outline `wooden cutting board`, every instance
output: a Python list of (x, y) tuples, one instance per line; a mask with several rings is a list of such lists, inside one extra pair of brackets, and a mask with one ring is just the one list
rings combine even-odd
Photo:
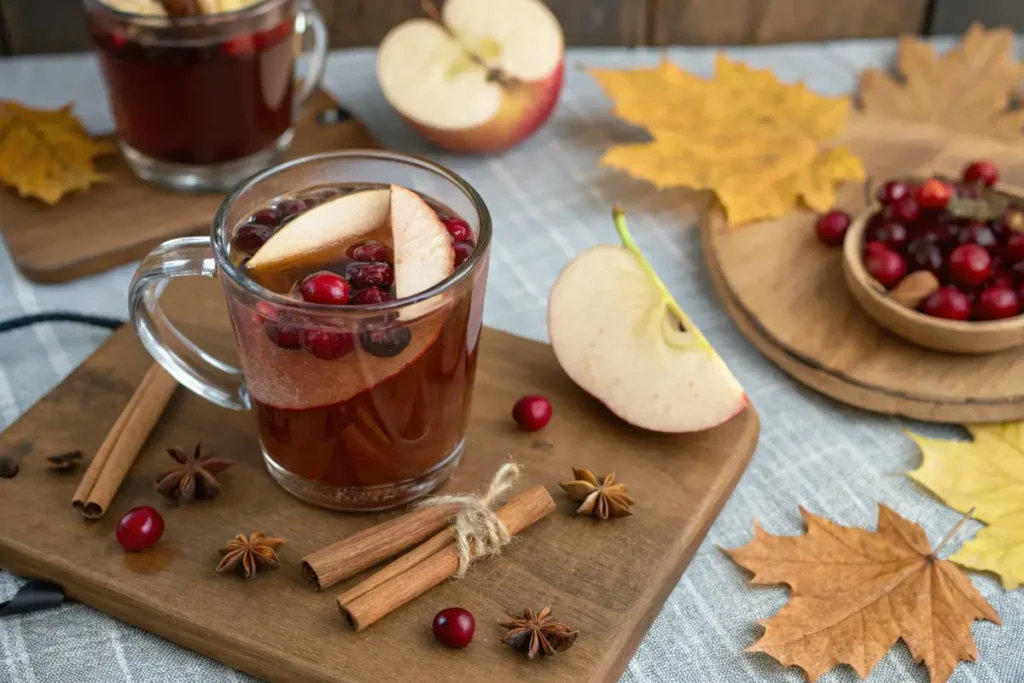
[[(33, 199), (21, 198), (10, 188), (0, 188), (0, 227), (13, 260), (21, 272), (31, 280), (49, 283), (64, 282), (108, 269), (143, 257), (156, 245), (168, 239), (209, 232), (211, 221), (223, 197), (219, 194), (187, 194), (161, 189), (137, 178), (117, 153), (97, 160), (97, 169), (110, 175), (109, 181), (69, 195), (52, 207)], [(317, 91), (303, 110), (296, 124), (296, 136), (287, 158), (349, 148), (377, 148), (377, 144), (364, 125), (355, 119), (324, 91)]]
[[(557, 502), (557, 511), (529, 529), (499, 557), (477, 564), (463, 581), (444, 583), (361, 633), (348, 629), (335, 607), (335, 597), (352, 581), (317, 594), (307, 584), (298, 562), (305, 554), (397, 514), (354, 515), (328, 512), (299, 502), (275, 485), (264, 471), (251, 415), (222, 410), (179, 388), (106, 517), (96, 522), (84, 522), (69, 504), (79, 477), (46, 471), (45, 456), (77, 448), (93, 454), (151, 362), (132, 330), (123, 328), (68, 378), (0, 436), (0, 451), (20, 458), (21, 474), (0, 484), (0, 556), (0, 565), (21, 575), (56, 580), (75, 599), (239, 669), (272, 681), (342, 683), (439, 683), (541, 681), (556, 683), (616, 683), (746, 466), (758, 441), (758, 417), (752, 407), (714, 430), (692, 435), (658, 435), (624, 424), (565, 377), (548, 346), (489, 329), (483, 334), (467, 449), (462, 465), (442, 492), (476, 491), (509, 456), (526, 467), (520, 486), (545, 485)], [(222, 478), (226, 494), (214, 501), (177, 508), (163, 503), (153, 488), (155, 474), (168, 465), (167, 446), (193, 446), (198, 439), (214, 454), (237, 462)], [(214, 281), (175, 281), (164, 300), (189, 335), (227, 360), (232, 357), (232, 339), (219, 287)], [(577, 646), (552, 661), (530, 661), (500, 643), (504, 613), (551, 604), (556, 616), (581, 630)], [(570, 479), (572, 465), (617, 474), (637, 501), (634, 516), (605, 523), (578, 516), (557, 483)], [(238, 533), (257, 531), (286, 538), (280, 569), (252, 580), (215, 574), (219, 546)], [(145, 503), (161, 508), (168, 528), (159, 544), (147, 552), (126, 556), (113, 538), (116, 521), (129, 509)], [(477, 637), (467, 650), (449, 651), (433, 641), (429, 626), (436, 611), (455, 604), (471, 610), (477, 621)], [(551, 424), (537, 433), (517, 432), (509, 414), (515, 399), (528, 392), (547, 395), (555, 408)]]
[[(738, 328), (764, 354), (794, 378), (834, 399), (869, 410), (930, 421), (955, 423), (994, 422), (1024, 419), (1024, 346), (990, 355), (966, 356), (933, 351), (908, 342), (878, 325), (858, 306), (843, 281), (840, 249), (828, 249), (817, 240), (813, 227), (817, 215), (805, 210), (793, 211), (776, 220), (729, 228), (721, 209), (714, 205), (705, 215), (702, 228), (703, 251), (714, 286)], [(859, 112), (854, 115), (842, 139), (864, 160), (868, 177), (880, 182), (888, 178), (939, 173), (956, 178), (966, 162), (985, 157), (998, 163), (1004, 182), (1024, 186), (1024, 148), (997, 143), (988, 137), (950, 132), (938, 127), (877, 119)], [(847, 183), (838, 193), (836, 205), (854, 216), (865, 209), (864, 185)]]

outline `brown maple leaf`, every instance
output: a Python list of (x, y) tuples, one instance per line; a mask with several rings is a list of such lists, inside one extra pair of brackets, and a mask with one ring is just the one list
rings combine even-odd
[(923, 529), (880, 504), (878, 532), (841, 526), (800, 508), (808, 532), (801, 536), (771, 536), (755, 523), (754, 540), (740, 548), (726, 552), (735, 562), (754, 573), (752, 584), (789, 584), (791, 599), (778, 613), (760, 623), (766, 629), (761, 639), (747, 650), (769, 654), (785, 666), (795, 665), (805, 670), (812, 682), (837, 664), (849, 664), (863, 679), (900, 637), (907, 644), (915, 660), (928, 666), (931, 683), (945, 683), (959, 661), (974, 661), (978, 653), (969, 629), (976, 618), (1000, 623), (999, 616), (953, 563), (935, 558)]
[(112, 152), (116, 149), (112, 141), (92, 139), (73, 113), (70, 104), (56, 111), (36, 110), (12, 101), (0, 101), (0, 183), (12, 186), (23, 196), (33, 196), (52, 206), (68, 192), (87, 188), (91, 183), (105, 180), (106, 176), (95, 171), (93, 163), (94, 157)]
[(867, 112), (905, 121), (937, 124), (950, 131), (980, 134), (1024, 143), (1024, 110), (1010, 110), (1011, 100), (1016, 97), (1024, 72), (1024, 67), (1014, 59), (1014, 34), (1008, 29), (986, 30), (976, 23), (965, 34), (961, 43), (940, 58), (932, 46), (914, 37), (906, 36), (900, 39), (897, 64), (898, 74), (894, 75), (882, 70), (867, 69), (860, 75), (859, 96), (863, 109)]

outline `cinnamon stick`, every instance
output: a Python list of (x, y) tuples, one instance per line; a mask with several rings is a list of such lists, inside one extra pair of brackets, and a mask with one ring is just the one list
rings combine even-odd
[(392, 557), (420, 543), (448, 525), (448, 520), (458, 512), (458, 505), (442, 505), (420, 508), (389, 521), (372, 527), (308, 555), (302, 559), (302, 567), (315, 589), (319, 591)]
[(343, 606), (415, 566), (454, 542), (455, 538), (452, 526), (443, 530), (420, 545), (342, 594), (337, 599), (339, 606)]
[[(448, 545), (405, 571), (373, 588), (364, 594), (343, 604), (339, 597), (339, 608), (349, 624), (358, 631), (363, 630), (388, 614), (454, 575), (458, 569), (459, 563), (458, 551), (454, 545)], [(496, 511), (496, 515), (506, 527), (510, 535), (515, 535), (555, 510), (555, 503), (545, 488), (536, 486), (513, 498), (505, 505)]]
[(162, 414), (177, 386), (176, 381), (158, 364), (152, 364), (95, 455), (73, 497), (72, 504), (85, 518), (96, 519), (103, 515), (137, 457), (143, 445)]

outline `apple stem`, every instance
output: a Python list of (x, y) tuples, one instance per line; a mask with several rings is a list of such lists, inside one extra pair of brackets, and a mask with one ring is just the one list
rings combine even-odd
[(693, 335), (697, 344), (710, 351), (710, 345), (699, 330), (676, 302), (665, 285), (633, 239), (626, 224), (625, 212), (619, 205), (614, 205), (612, 211), (613, 221), (619, 236), (624, 246), (634, 255), (642, 269), (653, 281), (661, 294), (665, 306), (678, 318), (686, 332)]
[(948, 532), (931, 553), (932, 558), (939, 559), (938, 555), (941, 549), (950, 541), (973, 514), (975, 508), (971, 507), (961, 518), (953, 528)]

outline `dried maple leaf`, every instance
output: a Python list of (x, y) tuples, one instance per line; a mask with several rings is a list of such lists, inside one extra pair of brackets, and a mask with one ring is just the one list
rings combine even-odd
[(922, 484), (953, 508), (962, 511), (974, 508), (973, 516), (988, 525), (948, 559), (966, 567), (998, 574), (1006, 590), (1016, 589), (1024, 580), (1024, 422), (967, 426), (973, 438), (971, 442), (931, 439), (913, 434), (908, 434), (921, 448), (923, 459), (920, 467), (908, 473), (909, 477)]
[(953, 563), (935, 558), (923, 529), (880, 504), (877, 533), (839, 525), (800, 509), (808, 531), (802, 536), (771, 536), (755, 523), (754, 539), (743, 547), (727, 552), (735, 562), (753, 572), (752, 584), (789, 584), (792, 598), (775, 615), (759, 623), (766, 629), (760, 640), (747, 649), (768, 654), (785, 666), (795, 665), (805, 670), (812, 682), (837, 664), (850, 664), (862, 679), (901, 637), (916, 660), (928, 666), (931, 683), (946, 682), (959, 660), (974, 661), (978, 653), (970, 632), (974, 619), (986, 619), (1000, 624), (998, 615)]
[(1008, 29), (985, 30), (976, 23), (967, 31), (959, 45), (940, 58), (932, 46), (916, 38), (907, 36), (900, 39), (897, 64), (899, 78), (881, 70), (867, 69), (860, 76), (859, 95), (864, 111), (904, 121), (934, 123), (950, 131), (983, 134), (1019, 142), (1024, 140), (1024, 110), (1010, 110), (1011, 102), (1018, 92), (1024, 69), (1014, 58), (1014, 34)]
[(863, 163), (846, 147), (822, 145), (842, 131), (850, 109), (849, 97), (823, 97), (808, 90), (803, 84), (783, 84), (770, 71), (753, 69), (719, 54), (716, 59), (716, 76), (711, 79), (701, 79), (666, 61), (653, 68), (622, 71), (591, 69), (591, 73), (615, 102), (615, 114), (628, 122), (645, 127), (654, 139), (650, 143), (615, 145), (604, 154), (601, 164), (619, 168), (660, 188), (682, 186), (713, 191), (724, 208), (731, 225), (780, 216), (801, 200), (815, 211), (827, 211), (833, 204), (835, 182), (864, 179)]
[(23, 196), (34, 196), (52, 206), (68, 192), (87, 188), (91, 183), (105, 180), (106, 176), (95, 171), (92, 160), (97, 156), (112, 152), (117, 148), (112, 142), (93, 140), (73, 114), (70, 104), (56, 111), (36, 110), (11, 101), (0, 101), (0, 182), (12, 186)]

